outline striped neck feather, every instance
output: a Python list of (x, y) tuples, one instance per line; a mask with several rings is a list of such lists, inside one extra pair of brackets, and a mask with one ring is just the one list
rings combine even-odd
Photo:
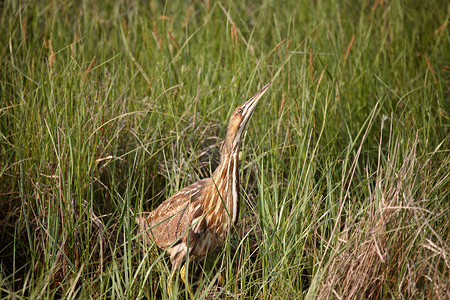
[(212, 176), (212, 186), (207, 200), (208, 204), (206, 205), (209, 222), (218, 226), (222, 224), (227, 227), (228, 227), (231, 222), (235, 223), (239, 213), (239, 163), (238, 159), (239, 151), (239, 144), (234, 147), (230, 147), (231, 151), (227, 152), (223, 151), (221, 157), (221, 162), (215, 171)]

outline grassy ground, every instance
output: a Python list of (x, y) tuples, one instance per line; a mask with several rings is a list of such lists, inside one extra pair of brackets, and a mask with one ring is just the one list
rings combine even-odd
[[(209, 175), (217, 164), (218, 152), (231, 111), (269, 81), (273, 84), (255, 112), (242, 147), (241, 178), (243, 202), (240, 223), (224, 247), (188, 269), (197, 298), (281, 299), (353, 298), (450, 299), (450, 128), (450, 37), (448, 28), (450, 5), (444, 1), (286, 1), (282, 4), (268, 1), (203, 1), (168, 3), (149, 1), (5, 1), (0, 4), (0, 239), (0, 296), (8, 298), (167, 298), (166, 285), (171, 265), (163, 252), (139, 245), (133, 215), (153, 208), (178, 189)], [(188, 294), (180, 280), (175, 286), (182, 298)]]

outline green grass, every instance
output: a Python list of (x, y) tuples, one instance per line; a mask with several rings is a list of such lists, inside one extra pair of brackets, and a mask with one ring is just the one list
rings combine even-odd
[[(243, 204), (239, 224), (223, 248), (209, 255), (204, 261), (191, 263), (188, 270), (197, 298), (279, 299), (323, 298), (441, 299), (450, 297), (450, 131), (450, 37), (448, 27), (450, 6), (440, 1), (286, 1), (282, 4), (270, 2), (203, 1), (168, 3), (149, 1), (5, 1), (0, 4), (0, 239), (0, 298), (141, 298), (158, 299), (167, 297), (166, 284), (172, 266), (162, 251), (141, 246), (134, 222), (135, 214), (152, 209), (177, 190), (211, 174), (217, 164), (219, 149), (231, 111), (269, 81), (273, 83), (256, 110), (242, 146), (241, 179)], [(178, 279), (180, 298), (187, 295), (184, 284)]]

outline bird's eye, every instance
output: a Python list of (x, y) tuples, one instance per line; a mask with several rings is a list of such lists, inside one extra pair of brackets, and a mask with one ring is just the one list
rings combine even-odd
[(240, 109), (236, 112), (241, 115), (242, 115), (243, 111), (244, 110)]

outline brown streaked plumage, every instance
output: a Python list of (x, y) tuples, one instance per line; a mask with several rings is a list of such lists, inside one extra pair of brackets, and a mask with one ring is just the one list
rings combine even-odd
[(161, 205), (144, 217), (137, 219), (144, 242), (148, 244), (154, 243), (159, 247), (168, 251), (174, 271), (185, 261), (188, 252), (190, 259), (202, 257), (223, 243), (232, 223), (236, 224), (239, 212), (239, 162), (238, 158), (241, 139), (259, 101), (269, 87), (270, 83), (264, 86), (258, 93), (249, 100), (236, 108), (232, 114), (224, 141), (221, 148), (221, 156), (219, 165), (210, 178), (204, 179), (186, 187), (165, 200)]

